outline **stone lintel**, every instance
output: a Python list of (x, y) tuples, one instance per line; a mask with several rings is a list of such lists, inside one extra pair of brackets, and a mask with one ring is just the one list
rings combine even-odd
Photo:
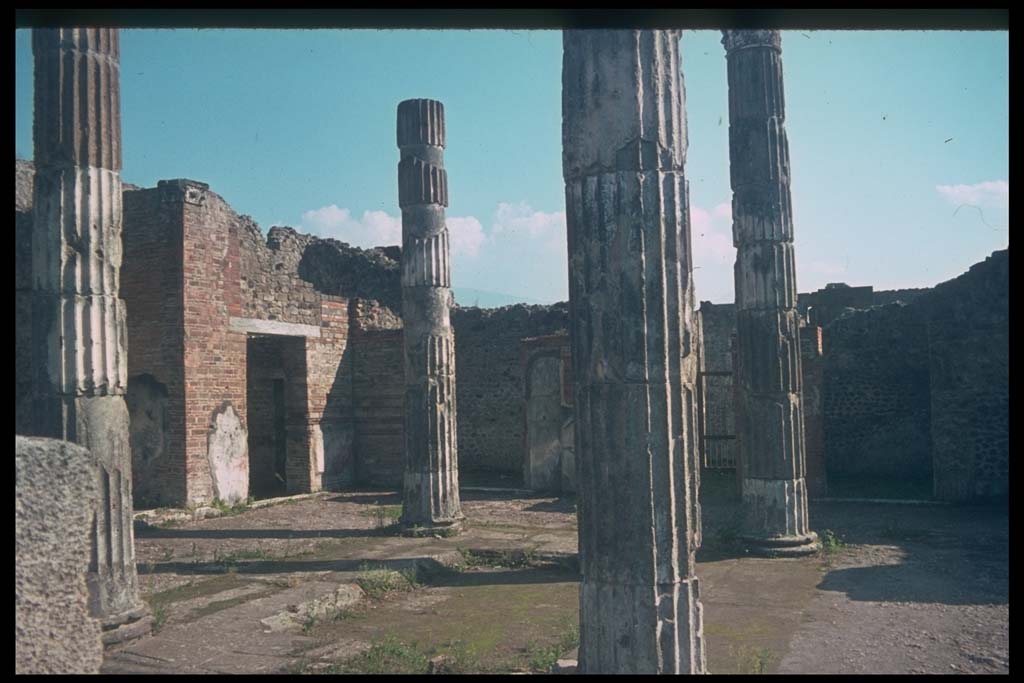
[(271, 320), (231, 317), (229, 321), (229, 330), (233, 332), (267, 335), (298, 337), (308, 337), (319, 338), (322, 330), (319, 326)]

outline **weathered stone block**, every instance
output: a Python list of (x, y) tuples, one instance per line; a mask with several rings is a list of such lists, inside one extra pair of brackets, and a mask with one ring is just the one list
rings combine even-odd
[(95, 507), (100, 495), (97, 462), (85, 448), (64, 441), (16, 436), (16, 673), (98, 674), (103, 655), (100, 623), (89, 614), (86, 578), (91, 550), (90, 538)]

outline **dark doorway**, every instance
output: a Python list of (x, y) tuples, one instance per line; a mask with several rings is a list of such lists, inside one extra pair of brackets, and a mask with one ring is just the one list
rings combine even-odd
[(247, 358), (247, 411), (250, 495), (257, 499), (283, 496), (288, 494), (288, 478), (287, 469), (289, 442), (288, 435), (289, 411), (304, 413), (304, 401), (291, 390), (293, 386), (300, 383), (304, 386), (304, 377), (289, 376), (303, 369), (296, 367), (295, 357), (304, 355), (304, 340), (300, 337), (250, 335), (248, 339)]

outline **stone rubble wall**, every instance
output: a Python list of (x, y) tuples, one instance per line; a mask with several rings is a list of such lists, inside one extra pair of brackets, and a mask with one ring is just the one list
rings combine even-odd
[(822, 405), (828, 479), (833, 482), (848, 478), (920, 479), (929, 477), (931, 468), (928, 339), (925, 319), (915, 307), (891, 304), (848, 314), (834, 321), (823, 330), (825, 352), (822, 373)]
[[(828, 480), (911, 478), (932, 489), (934, 497), (946, 500), (976, 500), (1004, 496), (1008, 485), (1008, 250), (1001, 250), (971, 267), (967, 273), (932, 288), (872, 291), (869, 307), (857, 309), (869, 287), (823, 289), (799, 296), (801, 312), (818, 305), (819, 315), (831, 321), (822, 330), (824, 353), (804, 372), (805, 430), (821, 430)], [(727, 341), (736, 331), (729, 304), (703, 304), (705, 371), (732, 367)], [(718, 425), (732, 425), (734, 410), (730, 390), (716, 390), (715, 382), (727, 383), (730, 378), (707, 377), (705, 387), (706, 434), (713, 435)], [(712, 440), (706, 440), (705, 465), (713, 461), (717, 453)], [(814, 327), (801, 328), (803, 336)]]
[(525, 380), (520, 362), (520, 343), (522, 339), (554, 334), (568, 331), (568, 304), (563, 302), (548, 306), (520, 304), (493, 309), (455, 307), (452, 311), (452, 323), (455, 333), (458, 421), (459, 468), (468, 471), (495, 471), (521, 475), (523, 466), (525, 430), (525, 410), (523, 395)]
[(933, 452), (935, 494), (941, 499), (957, 501), (1005, 498), (1009, 493), (1009, 258), (1007, 249), (994, 253), (957, 278), (938, 285), (913, 303), (926, 311), (928, 320), (931, 391), (931, 444)]
[(733, 359), (732, 340), (736, 327), (735, 308), (733, 304), (714, 304), (706, 301), (701, 303), (699, 311), (702, 327), (703, 378), (704, 424), (702, 458), (703, 466), (710, 468), (735, 468), (737, 453), (735, 415), (733, 400)]

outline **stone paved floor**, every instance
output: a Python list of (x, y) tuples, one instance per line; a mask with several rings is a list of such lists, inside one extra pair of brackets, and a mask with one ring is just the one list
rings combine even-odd
[[(470, 531), (455, 538), (406, 539), (392, 534), (400, 498), (388, 492), (330, 493), (229, 516), (138, 531), (136, 539), (141, 584), (161, 623), (157, 634), (109, 651), (103, 670), (109, 673), (156, 672), (233, 673), (383, 671), (542, 671), (573, 649), (577, 623), (578, 595), (574, 501), (570, 498), (528, 497), (491, 492), (462, 493)], [(772, 560), (744, 557), (731, 546), (736, 506), (728, 494), (709, 480), (703, 496), (704, 545), (697, 559), (702, 586), (709, 669), (713, 673), (789, 672), (810, 673), (1008, 672), (1008, 528), (1006, 509), (903, 505), (820, 503), (811, 506), (812, 526), (822, 535), (828, 530), (841, 541), (817, 557)]]

